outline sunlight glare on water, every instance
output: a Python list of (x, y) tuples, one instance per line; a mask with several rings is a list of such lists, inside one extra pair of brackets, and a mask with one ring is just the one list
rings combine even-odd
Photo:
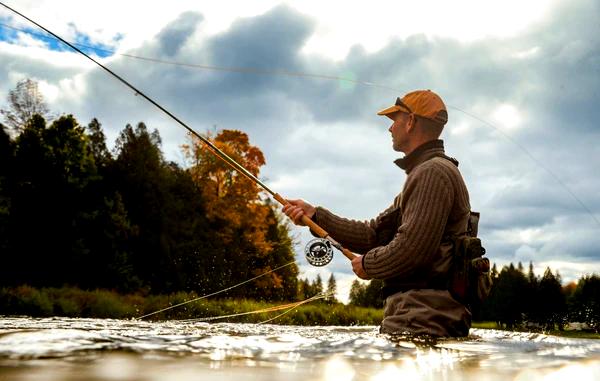
[(462, 340), (418, 341), (378, 335), (377, 327), (307, 327), (247, 324), (214, 324), (171, 321), (163, 322), (128, 321), (123, 320), (54, 318), (38, 319), (25, 318), (0, 318), (0, 380), (168, 380), (304, 380), (465, 380), (489, 381), (502, 380), (529, 381), (567, 380), (580, 381), (600, 380), (600, 341), (588, 339), (571, 339), (548, 336), (542, 334), (473, 329), (469, 338)]

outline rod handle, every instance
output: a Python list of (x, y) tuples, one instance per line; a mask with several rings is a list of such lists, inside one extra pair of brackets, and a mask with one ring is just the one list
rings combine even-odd
[[(313, 221), (307, 216), (303, 215), (301, 219), (302, 223), (307, 226), (317, 235), (322, 238), (326, 238), (329, 234), (322, 228)], [(274, 195), (275, 200), (276, 200), (284, 206), (289, 204), (282, 196), (277, 193), (277, 194)]]
[(349, 259), (351, 262), (355, 257), (356, 259), (356, 255), (349, 250), (345, 248), (343, 248), (342, 251), (343, 255)]
[[(309, 227), (315, 234), (322, 238), (328, 238), (329, 234), (322, 228), (306, 215), (303, 215), (301, 219), (302, 223)], [(349, 250), (342, 247), (337, 243), (340, 249), (344, 256), (350, 260), (352, 260), (357, 256)], [(274, 199), (284, 206), (289, 204), (282, 196), (277, 193), (273, 195)]]

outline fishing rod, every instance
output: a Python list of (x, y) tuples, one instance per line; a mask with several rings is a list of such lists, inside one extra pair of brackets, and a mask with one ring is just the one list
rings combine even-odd
[[(276, 75), (306, 78), (314, 78), (328, 80), (342, 81), (381, 89), (390, 90), (396, 93), (402, 90), (367, 81), (330, 75), (315, 74), (282, 70), (268, 70), (250, 67), (230, 67), (205, 65), (173, 61), (124, 53), (118, 53), (114, 50), (104, 49), (79, 43), (73, 43), (73, 45), (99, 52), (108, 53), (134, 59), (150, 62), (191, 68), (224, 72), (264, 75)], [(595, 222), (600, 227), (600, 221), (591, 210), (570, 188), (565, 182), (560, 179), (558, 175), (538, 159), (526, 148), (515, 139), (502, 130), (486, 120), (474, 114), (453, 105), (447, 104), (448, 108), (458, 111), (486, 125), (505, 137), (508, 141), (512, 143), (524, 153), (537, 165), (544, 170), (568, 193)], [(42, 38), (48, 39), (48, 36), (2, 23), (0, 23), (0, 26)]]
[[(139, 95), (166, 114), (205, 144), (213, 154), (222, 160), (239, 173), (265, 190), (277, 201), (284, 206), (289, 204), (283, 197), (271, 189), (267, 186), (248, 170), (225, 153), (208, 139), (199, 134), (185, 123), (173, 114), (123, 78), (72, 44), (50, 30), (16, 10), (1, 2), (0, 3), (3, 7), (23, 18), (57, 39), (72, 49), (81, 54), (96, 64), (122, 83), (134, 91), (135, 95)], [(313, 231), (319, 237), (308, 242), (305, 248), (305, 256), (309, 264), (320, 267), (329, 264), (333, 258), (333, 247), (342, 252), (344, 256), (351, 260), (355, 258), (355, 254), (343, 247), (340, 243), (335, 240), (321, 227), (305, 215), (303, 215), (300, 220)]]

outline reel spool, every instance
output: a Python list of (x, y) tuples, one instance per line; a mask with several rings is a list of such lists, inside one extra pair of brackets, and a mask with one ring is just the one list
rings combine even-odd
[(331, 243), (325, 239), (317, 238), (308, 242), (305, 248), (305, 255), (308, 262), (310, 264), (317, 267), (321, 267), (326, 265), (330, 263), (333, 258), (333, 249)]

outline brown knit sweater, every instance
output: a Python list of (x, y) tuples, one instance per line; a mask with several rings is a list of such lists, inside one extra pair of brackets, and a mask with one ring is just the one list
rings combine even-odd
[[(466, 231), (470, 208), (468, 192), (459, 170), (457, 161), (445, 156), (443, 141), (435, 140), (424, 144), (403, 158), (396, 160), (396, 164), (406, 171), (407, 177), (402, 191), (390, 206), (376, 218), (369, 221), (359, 221), (342, 218), (319, 206), (313, 219), (335, 239), (352, 251), (364, 255), (363, 264), (366, 272), (370, 277), (378, 279), (399, 279), (406, 282), (421, 282), (447, 273), (450, 266), (451, 246), (446, 237)], [(391, 222), (392, 229), (382, 229), (383, 223), (389, 227)]]

